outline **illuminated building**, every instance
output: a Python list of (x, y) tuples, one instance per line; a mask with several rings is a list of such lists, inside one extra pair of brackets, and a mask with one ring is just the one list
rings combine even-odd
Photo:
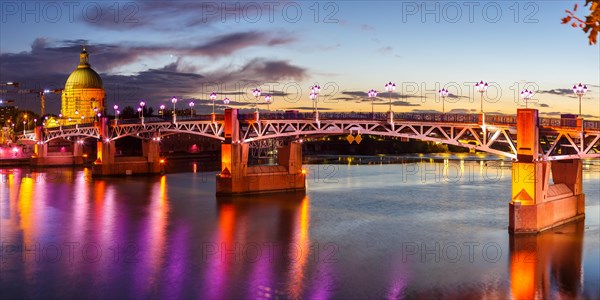
[(103, 112), (104, 105), (105, 93), (102, 80), (98, 74), (91, 67), (89, 63), (89, 56), (84, 47), (80, 55), (80, 61), (77, 69), (71, 73), (66, 82), (62, 97), (61, 112), (64, 120), (73, 119), (72, 123), (78, 122), (82, 122), (81, 116), (85, 117), (84, 121), (88, 121), (93, 118), (95, 113), (94, 108), (99, 112)]

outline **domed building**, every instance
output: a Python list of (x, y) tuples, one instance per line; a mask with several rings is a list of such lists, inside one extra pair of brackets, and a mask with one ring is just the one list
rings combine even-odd
[(89, 63), (89, 56), (84, 47), (80, 55), (80, 61), (77, 69), (71, 73), (66, 82), (62, 95), (61, 112), (63, 116), (63, 120), (68, 120), (64, 123), (71, 124), (88, 122), (94, 119), (95, 111), (100, 112), (104, 112), (104, 107), (105, 93), (102, 80), (98, 74), (91, 67)]

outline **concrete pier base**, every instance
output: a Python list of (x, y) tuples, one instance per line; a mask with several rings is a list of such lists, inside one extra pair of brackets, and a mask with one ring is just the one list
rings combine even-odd
[(160, 163), (148, 162), (146, 158), (142, 157), (124, 157), (118, 159), (124, 161), (115, 161), (111, 163), (102, 163), (94, 164), (92, 168), (92, 174), (94, 177), (111, 176), (125, 176), (136, 175), (159, 174), (163, 172), (162, 164)]
[(84, 159), (82, 156), (64, 155), (60, 155), (52, 156), (54, 155), (49, 155), (44, 157), (35, 157), (31, 158), (30, 163), (31, 167), (41, 167), (64, 166), (80, 166), (84, 164)]
[(157, 133), (150, 140), (142, 140), (142, 151), (143, 155), (140, 157), (115, 157), (115, 141), (103, 138), (108, 134), (108, 120), (104, 117), (101, 121), (100, 130), (101, 137), (97, 143), (97, 158), (92, 168), (92, 177), (111, 176), (123, 176), (149, 174), (159, 174), (163, 172), (164, 161), (160, 157), (159, 137)]
[(578, 159), (569, 160), (547, 161), (540, 159), (538, 121), (538, 111), (534, 109), (519, 109), (517, 115), (517, 152), (518, 162), (512, 163), (512, 200), (509, 204), (509, 232), (514, 233), (537, 233), (585, 217), (585, 196), (582, 191), (582, 161)]
[(302, 161), (301, 143), (293, 142), (278, 150), (279, 162), (278, 166), (247, 166), (248, 148), (248, 144), (234, 144), (222, 146), (222, 171), (216, 176), (216, 195), (234, 195), (289, 191), (305, 191), (305, 173), (302, 169), (301, 161)]

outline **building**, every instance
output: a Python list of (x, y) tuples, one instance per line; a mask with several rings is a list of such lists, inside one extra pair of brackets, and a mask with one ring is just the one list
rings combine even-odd
[(77, 69), (71, 73), (66, 82), (64, 90), (62, 94), (61, 112), (64, 122), (68, 124), (89, 122), (94, 119), (94, 115), (98, 112), (104, 112), (104, 107), (105, 93), (102, 80), (98, 74), (91, 67), (89, 63), (89, 56), (84, 47), (80, 55), (80, 61)]
[(17, 113), (18, 109), (17, 107), (11, 105), (7, 105), (4, 101), (0, 100), (0, 127), (8, 125), (10, 125), (6, 122), (12, 119), (16, 113)]

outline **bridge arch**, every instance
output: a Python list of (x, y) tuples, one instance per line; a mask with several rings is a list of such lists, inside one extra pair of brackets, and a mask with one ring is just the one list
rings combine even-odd
[[(280, 121), (266, 126), (257, 123), (249, 124), (243, 134), (242, 142), (253, 142), (273, 138), (323, 136), (358, 134), (415, 139), (458, 146), (512, 158), (516, 158), (516, 148), (509, 127), (504, 127), (489, 126), (484, 129), (475, 124), (467, 125), (430, 125), (418, 124), (414, 123), (396, 124), (397, 127), (379, 122), (351, 123), (322, 121), (321, 123)], [(501, 142), (507, 145), (508, 151), (496, 149)], [(484, 135), (479, 132), (485, 130)]]

